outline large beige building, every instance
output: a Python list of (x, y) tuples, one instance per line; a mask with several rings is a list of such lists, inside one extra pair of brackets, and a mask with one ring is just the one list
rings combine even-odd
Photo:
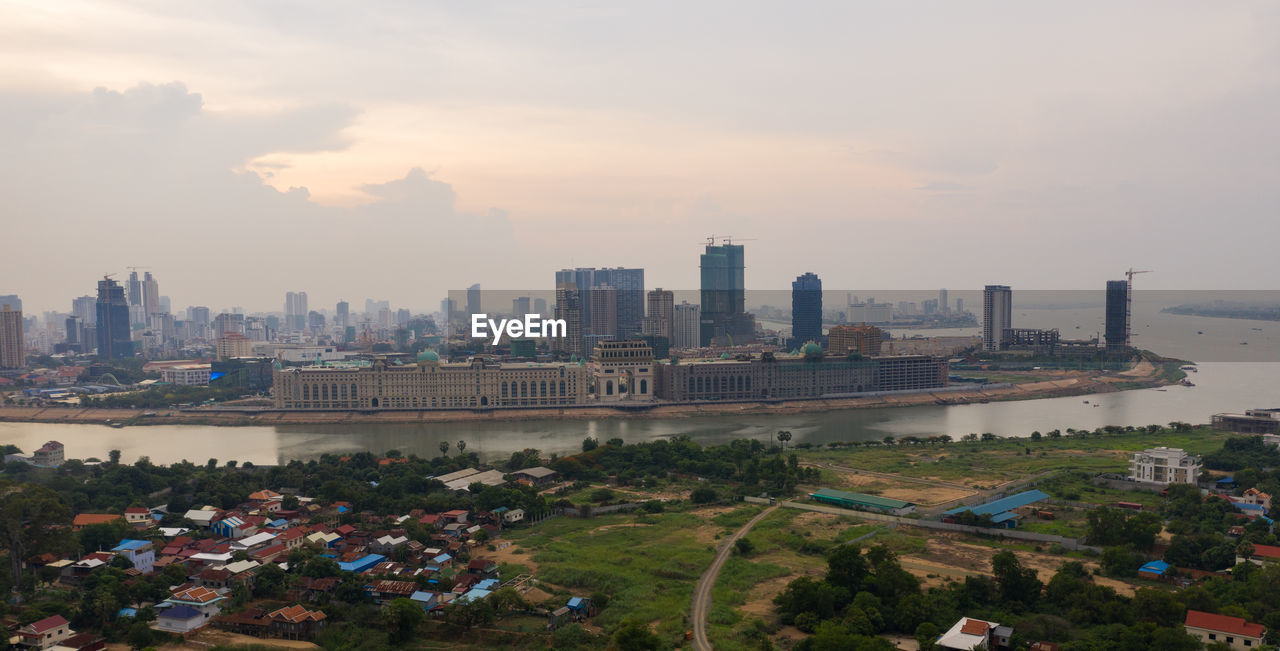
[(594, 350), (592, 367), (596, 399), (603, 402), (626, 400), (652, 401), (655, 396), (655, 368), (652, 348), (645, 342), (636, 340), (599, 342)]
[(866, 356), (880, 356), (883, 337), (883, 333), (880, 328), (868, 325), (838, 325), (830, 328), (828, 332), (828, 352), (833, 355), (845, 355), (851, 353), (856, 353)]
[(231, 332), (226, 332), (217, 338), (216, 343), (216, 355), (218, 360), (223, 361), (238, 357), (248, 357), (252, 355), (252, 343), (250, 339), (242, 334)]
[(480, 359), (460, 364), (441, 363), (434, 351), (421, 353), (416, 364), (396, 364), (380, 358), (367, 365), (345, 364), (279, 369), (274, 372), (275, 407), (283, 409), (327, 409), (350, 410), (464, 408), (578, 405), (588, 402), (589, 371), (585, 366), (572, 364), (499, 364)]
[(647, 314), (642, 322), (642, 333), (665, 337), (670, 341), (673, 337), (674, 317), (674, 292), (657, 288), (647, 293)]
[(689, 363), (682, 361), (658, 366), (658, 395), (661, 399), (673, 401), (787, 399), (800, 399), (874, 392), (926, 390), (948, 386), (948, 367), (945, 359), (923, 356), (871, 357), (859, 359), (823, 355), (817, 344), (807, 344), (805, 356), (778, 356), (768, 353), (758, 356)]
[(1181, 449), (1160, 446), (1135, 453), (1130, 463), (1130, 479), (1161, 484), (1193, 484), (1197, 482), (1201, 467), (1200, 460)]
[(25, 348), (23, 327), (22, 310), (12, 309), (7, 303), (0, 306), (0, 368), (20, 368), (25, 366)]

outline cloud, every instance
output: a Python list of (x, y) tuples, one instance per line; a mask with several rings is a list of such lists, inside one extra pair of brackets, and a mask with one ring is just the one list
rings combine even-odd
[[(193, 304), (273, 310), (285, 289), (306, 289), (320, 306), (339, 297), (377, 296), (422, 309), (435, 304), (450, 286), (462, 286), (468, 278), (450, 276), (472, 259), (466, 247), (442, 247), (438, 244), (482, 237), (492, 253), (514, 255), (516, 246), (508, 216), (497, 208), (474, 214), (458, 212), (453, 186), (414, 167), (402, 178), (359, 188), (371, 201), (341, 209), (314, 204), (306, 187), (277, 191), (257, 172), (244, 170), (257, 158), (282, 152), (341, 151), (349, 144), (343, 133), (359, 111), (340, 105), (303, 106), (264, 114), (210, 112), (199, 95), (176, 83), (138, 85), (123, 91), (99, 88), (85, 94), (5, 97), (0, 100), (0, 132), (11, 145), (0, 150), (0, 191), (6, 215), (13, 216), (15, 240), (26, 244), (21, 255), (0, 256), (0, 276), (23, 280), (14, 290), (32, 298), (31, 305), (66, 310), (60, 303), (91, 290), (98, 274), (132, 265), (150, 265), (177, 307)], [(432, 274), (421, 274), (421, 253), (427, 253)], [(56, 269), (56, 273), (29, 273), (32, 268)]]

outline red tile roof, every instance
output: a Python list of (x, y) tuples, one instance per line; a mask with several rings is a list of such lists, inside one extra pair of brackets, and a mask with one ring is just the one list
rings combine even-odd
[(1185, 621), (1185, 626), (1205, 629), (1249, 637), (1262, 637), (1267, 630), (1263, 625), (1249, 622), (1241, 618), (1215, 614), (1192, 610), (1188, 610)]
[(216, 599), (221, 596), (216, 592), (207, 588), (201, 587), (195, 587), (174, 594), (172, 599), (183, 601), (201, 603), (206, 603)]
[(1260, 544), (1254, 544), (1254, 553), (1251, 555), (1266, 558), (1273, 558), (1280, 559), (1280, 547)]
[(280, 620), (290, 623), (297, 623), (307, 621), (323, 621), (326, 617), (325, 613), (318, 611), (310, 611), (299, 605), (294, 605), (288, 607), (282, 608), (273, 612), (268, 615), (269, 619)]
[(73, 526), (80, 527), (98, 524), (106, 524), (123, 519), (121, 515), (111, 514), (103, 514), (84, 513), (77, 514), (73, 520)]
[(31, 629), (33, 633), (41, 634), (59, 627), (68, 625), (67, 620), (60, 615), (55, 615), (29, 624), (26, 628)]
[(989, 623), (985, 621), (972, 619), (966, 619), (961, 628), (961, 634), (984, 636), (991, 627)]
[(132, 507), (125, 509), (125, 514), (150, 514), (150, 510), (146, 508), (140, 507)]

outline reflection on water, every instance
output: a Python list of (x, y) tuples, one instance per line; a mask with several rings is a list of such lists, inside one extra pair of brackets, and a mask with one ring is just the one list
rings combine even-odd
[(780, 429), (792, 431), (794, 443), (881, 439), (885, 436), (948, 434), (955, 437), (988, 431), (1003, 436), (1027, 436), (1032, 430), (1091, 429), (1106, 425), (1143, 425), (1175, 421), (1206, 423), (1212, 413), (1265, 406), (1280, 406), (1280, 363), (1210, 363), (1191, 375), (1195, 388), (1177, 386), (1074, 397), (983, 404), (851, 410), (810, 414), (651, 419), (620, 419), (392, 425), (321, 425), (264, 427), (142, 426), (114, 429), (105, 426), (38, 423), (0, 423), (0, 442), (14, 443), (28, 453), (49, 439), (64, 442), (69, 456), (106, 458), (108, 450), (121, 449), (125, 461), (147, 456), (158, 464), (186, 459), (200, 464), (210, 458), (267, 464), (366, 450), (380, 454), (392, 449), (429, 457), (439, 455), (439, 443), (448, 441), (454, 454), (457, 440), (466, 441), (466, 449), (491, 460), (528, 447), (559, 454), (579, 451), (583, 438), (594, 437), (602, 441), (617, 437), (633, 443), (684, 434), (706, 445), (741, 438), (769, 439)]

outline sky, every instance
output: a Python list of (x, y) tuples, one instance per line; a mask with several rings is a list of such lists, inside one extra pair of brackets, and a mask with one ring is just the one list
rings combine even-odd
[(1007, 2), (732, 2), (508, 3), (11, 0), (0, 5), (0, 210), (4, 226), (0, 294), (18, 293), (28, 312), (69, 309), (104, 274), (150, 269), (177, 310), (188, 305), (280, 311), (286, 290), (308, 291), (312, 310), (372, 298), (417, 310), (434, 310), (446, 292), (467, 287), (550, 290), (559, 267), (643, 266), (648, 287), (697, 288), (698, 256), (708, 235), (731, 236), (746, 246), (748, 287), (783, 290), (801, 272), (817, 272), (827, 288), (976, 288), (992, 282), (1037, 289), (1095, 288), (1130, 267), (1156, 270), (1139, 278), (1150, 289), (1276, 289), (1275, 252), (1280, 230), (1280, 5), (1270, 2), (1204, 3), (1172, 0), (1079, 4)]

